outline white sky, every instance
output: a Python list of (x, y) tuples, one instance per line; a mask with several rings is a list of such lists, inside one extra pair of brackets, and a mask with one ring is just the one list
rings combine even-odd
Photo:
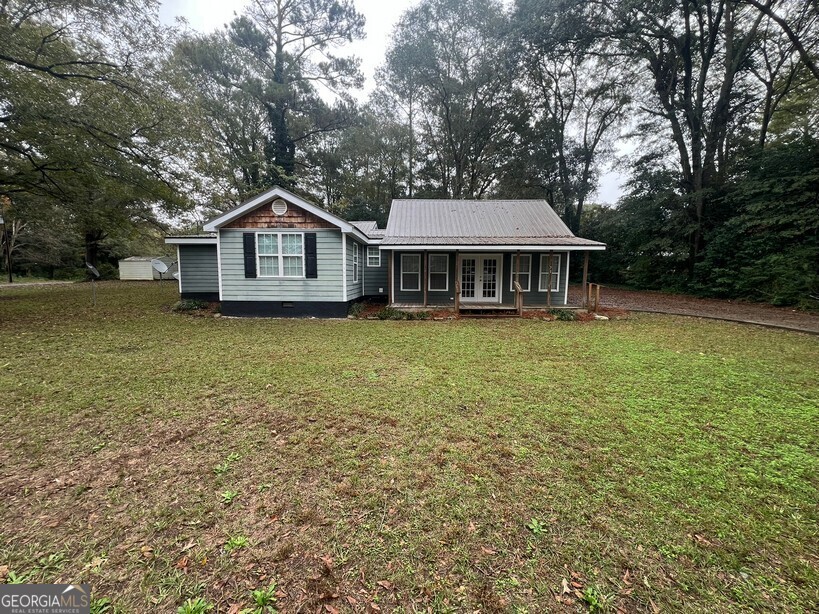
[[(362, 101), (375, 87), (374, 75), (376, 68), (383, 63), (391, 32), (401, 14), (408, 8), (416, 4), (419, 0), (355, 0), (356, 9), (365, 15), (366, 21), (365, 29), (367, 37), (344, 48), (348, 52), (357, 56), (363, 61), (361, 67), (366, 79), (364, 89), (356, 96)], [(172, 24), (176, 17), (184, 17), (192, 28), (204, 32), (208, 32), (220, 28), (233, 19), (235, 13), (241, 13), (248, 2), (244, 0), (163, 0), (160, 9), (160, 16), (164, 23)], [(621, 177), (617, 172), (607, 172), (601, 179), (601, 184), (597, 196), (599, 201), (606, 203), (615, 203), (622, 193), (620, 189)]]

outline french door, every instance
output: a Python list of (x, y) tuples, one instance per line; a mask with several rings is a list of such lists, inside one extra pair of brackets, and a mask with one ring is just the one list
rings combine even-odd
[(461, 283), (461, 301), (466, 302), (501, 302), (501, 293), (502, 255), (463, 255), (461, 261), (460, 279)]

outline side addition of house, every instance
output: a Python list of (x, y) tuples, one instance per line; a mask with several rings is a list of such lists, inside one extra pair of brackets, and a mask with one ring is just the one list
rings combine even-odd
[(389, 262), (389, 302), (400, 309), (421, 306), (455, 306), (459, 309), (513, 308), (518, 291), (515, 282), (519, 284), (522, 304), (529, 309), (569, 305), (568, 277), (572, 254), (604, 250), (605, 244), (575, 236), (545, 200), (393, 200), (384, 238), (380, 247)]

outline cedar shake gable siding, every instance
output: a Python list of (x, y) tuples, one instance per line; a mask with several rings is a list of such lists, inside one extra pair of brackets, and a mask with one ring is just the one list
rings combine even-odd
[(267, 202), (255, 209), (225, 225), (224, 229), (269, 229), (267, 228), (308, 230), (315, 229), (332, 229), (337, 227), (329, 221), (324, 220), (294, 204), (288, 202), (287, 212), (282, 215), (278, 215), (273, 212), (271, 202)]

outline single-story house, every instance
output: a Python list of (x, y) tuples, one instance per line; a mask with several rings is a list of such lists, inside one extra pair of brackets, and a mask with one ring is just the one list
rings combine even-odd
[(568, 271), (572, 253), (605, 250), (605, 244), (576, 237), (544, 200), (448, 200), (402, 199), (393, 201), (386, 229), (379, 229), (375, 221), (347, 221), (278, 186), (205, 223), (204, 234), (166, 237), (166, 243), (177, 245), (180, 297), (219, 301), (224, 316), (298, 316), (345, 317), (351, 302), (377, 297), (398, 308), (451, 307), (459, 310), (513, 308), (520, 300), (526, 308), (568, 305)]

